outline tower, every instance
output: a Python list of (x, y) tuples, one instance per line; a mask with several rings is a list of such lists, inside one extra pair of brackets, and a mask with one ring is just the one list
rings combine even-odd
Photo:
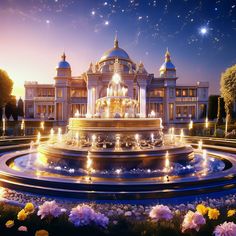
[(70, 113), (69, 110), (70, 86), (71, 88), (71, 69), (70, 65), (66, 60), (66, 56), (64, 52), (60, 59), (62, 59), (58, 64), (58, 65), (56, 69), (56, 77), (54, 77), (55, 83), (55, 107), (54, 112), (55, 110), (55, 116), (57, 121), (67, 121), (69, 117), (68, 117)]

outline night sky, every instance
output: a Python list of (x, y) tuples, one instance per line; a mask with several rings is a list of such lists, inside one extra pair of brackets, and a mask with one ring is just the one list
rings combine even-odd
[(171, 54), (173, 63), (177, 66), (178, 84), (194, 84), (198, 81), (210, 81), (210, 93), (219, 93), (219, 84), (220, 74), (228, 67), (236, 63), (236, 1), (226, 0), (141, 0), (112, 0), (108, 1), (90, 0), (27, 0), (0, 0), (0, 33), (0, 68), (5, 69), (15, 82), (14, 92), (18, 96), (23, 95), (23, 85), (25, 80), (31, 81), (36, 80), (42, 83), (53, 83), (53, 77), (55, 73), (55, 68), (64, 49), (67, 55), (67, 60), (71, 64), (74, 77), (87, 70), (91, 61), (96, 63), (106, 50), (112, 48), (115, 32), (117, 31), (120, 47), (126, 50), (133, 61), (138, 62), (142, 61), (149, 73), (159, 74), (159, 69), (164, 60), (164, 56), (167, 46)]

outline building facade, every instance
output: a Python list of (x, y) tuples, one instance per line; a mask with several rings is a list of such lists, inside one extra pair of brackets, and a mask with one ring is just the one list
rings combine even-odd
[(149, 117), (153, 113), (157, 117), (162, 117), (165, 124), (174, 123), (189, 122), (189, 120), (200, 121), (205, 119), (208, 103), (208, 90), (209, 86), (208, 82), (198, 82), (194, 85), (180, 86), (176, 83), (178, 79), (175, 67), (171, 60), (170, 54), (168, 50), (165, 55), (165, 60), (160, 69), (160, 74), (157, 78), (152, 74), (148, 73), (142, 63), (134, 63), (129, 56), (126, 51), (119, 47), (117, 38), (115, 38), (113, 48), (105, 52), (99, 61), (94, 64), (91, 63), (88, 70), (80, 76), (76, 77), (72, 76), (70, 64), (66, 61), (66, 57), (64, 53), (56, 69), (56, 74), (53, 84), (39, 84), (36, 82), (25, 82), (25, 117), (29, 119), (40, 119), (67, 122), (69, 117), (73, 117), (77, 110), (82, 117), (91, 117), (96, 116), (96, 99), (106, 96), (108, 83), (115, 71), (118, 71), (123, 81), (128, 92), (128, 96), (138, 101), (139, 117)]

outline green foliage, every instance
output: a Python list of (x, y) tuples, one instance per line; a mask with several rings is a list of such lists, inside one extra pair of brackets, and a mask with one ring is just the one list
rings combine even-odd
[(211, 120), (215, 119), (217, 116), (218, 107), (217, 107), (219, 95), (211, 95), (209, 96), (208, 105), (209, 103), (208, 108), (208, 118)]
[(1, 94), (0, 99), (0, 107), (6, 106), (5, 105), (8, 101), (10, 97), (12, 90), (13, 85), (13, 81), (10, 79), (8, 75), (4, 70), (0, 69), (0, 96)]
[(224, 99), (225, 103), (225, 108), (228, 118), (229, 121), (231, 121), (233, 108), (233, 102), (236, 101), (236, 64), (226, 69), (226, 70), (221, 76), (221, 83), (220, 81), (221, 86), (220, 91), (221, 91), (221, 95)]

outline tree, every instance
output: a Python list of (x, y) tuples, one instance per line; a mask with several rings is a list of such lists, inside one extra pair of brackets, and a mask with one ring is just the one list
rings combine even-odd
[(208, 108), (208, 118), (211, 120), (215, 119), (217, 116), (217, 112), (218, 108), (216, 104), (218, 104), (218, 98), (221, 96), (217, 95), (211, 95), (209, 96), (208, 105), (209, 103)]
[(18, 116), (19, 116), (23, 117), (24, 115), (24, 104), (22, 99), (20, 98), (18, 101), (17, 107), (18, 109)]
[(9, 101), (12, 90), (13, 84), (13, 82), (8, 75), (4, 70), (0, 69), (0, 108), (3, 108), (6, 104)]
[(221, 90), (221, 95), (224, 99), (225, 104), (225, 108), (228, 122), (230, 122), (232, 118), (233, 106), (233, 104), (236, 100), (236, 64), (226, 69), (226, 71), (221, 75), (221, 79), (220, 86), (221, 84), (220, 92)]
[(223, 118), (227, 117), (226, 116), (225, 107), (224, 99), (222, 97), (218, 97), (218, 104), (217, 119), (217, 125), (222, 125), (223, 123)]
[(18, 120), (18, 110), (16, 104), (16, 98), (15, 96), (11, 96), (5, 107), (5, 115), (8, 120), (9, 120), (11, 116), (12, 116), (15, 121)]

